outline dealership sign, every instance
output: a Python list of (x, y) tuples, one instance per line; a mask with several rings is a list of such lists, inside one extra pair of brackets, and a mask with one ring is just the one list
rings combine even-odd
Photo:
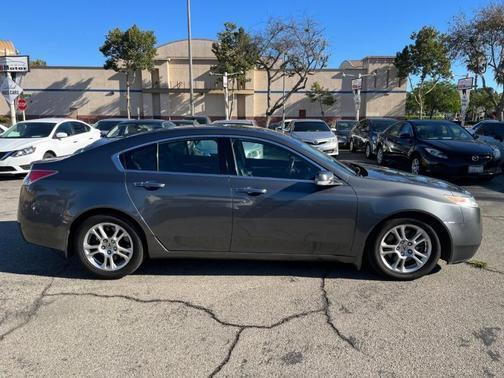
[(362, 87), (362, 78), (355, 78), (357, 79), (353, 79), (351, 83), (352, 85), (352, 90), (355, 91), (360, 91)]
[(25, 55), (21, 55), (17, 56), (0, 56), (0, 72), (13, 72), (24, 73), (29, 71), (29, 57)]
[(1, 94), (5, 97), (6, 101), (10, 104), (14, 103), (15, 99), (23, 92), (23, 89), (13, 80), (9, 77), (5, 78), (0, 86), (0, 90)]
[(464, 90), (471, 90), (473, 87), (473, 77), (467, 77), (465, 78), (459, 79), (457, 85), (457, 89), (461, 91)]
[(466, 113), (470, 100), (470, 93), (473, 86), (474, 78), (468, 76), (458, 80), (457, 87), (460, 97), (461, 104), (461, 108), (460, 119), (462, 126), (464, 125)]

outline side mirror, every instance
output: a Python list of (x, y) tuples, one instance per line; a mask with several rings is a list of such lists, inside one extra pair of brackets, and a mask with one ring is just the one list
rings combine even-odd
[(335, 186), (342, 185), (342, 183), (336, 178), (332, 172), (326, 171), (321, 171), (316, 175), (315, 180), (315, 185), (320, 186)]
[(59, 132), (56, 134), (56, 138), (59, 139), (63, 139), (68, 137), (68, 134), (64, 132)]

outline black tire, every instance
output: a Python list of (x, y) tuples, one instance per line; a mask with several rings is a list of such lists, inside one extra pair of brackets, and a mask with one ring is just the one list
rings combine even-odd
[[(371, 267), (378, 273), (388, 278), (396, 280), (411, 280), (416, 279), (430, 273), (434, 268), (436, 266), (441, 255), (441, 244), (438, 236), (434, 229), (425, 222), (411, 218), (397, 218), (385, 222), (375, 235), (376, 235), (369, 245), (368, 257)], [(396, 226), (405, 225), (405, 224), (419, 227), (427, 233), (431, 241), (431, 253), (424, 265), (414, 272), (408, 273), (401, 273), (391, 270), (382, 260), (380, 253), (380, 249), (381, 241), (388, 232)]]
[(45, 152), (43, 156), (43, 160), (55, 158), (56, 156), (55, 154), (49, 151), (50, 152)]
[(372, 159), (373, 155), (372, 150), (371, 152), (371, 147), (370, 143), (366, 143), (365, 148), (365, 157), (368, 159)]
[(385, 163), (385, 158), (383, 148), (380, 144), (377, 149), (376, 160), (378, 165), (384, 165)]
[(353, 138), (351, 138), (349, 144), (349, 148), (350, 152), (354, 152), (353, 153), (357, 151), (355, 146)]
[[(130, 222), (114, 216), (104, 215), (96, 215), (88, 218), (78, 227), (73, 241), (75, 250), (77, 253), (81, 262), (85, 268), (99, 278), (108, 279), (118, 279), (134, 272), (141, 266), (145, 256), (143, 244), (138, 232), (134, 226)], [(127, 232), (131, 238), (132, 248), (133, 252), (128, 262), (121, 268), (117, 270), (108, 271), (98, 268), (89, 261), (84, 250), (84, 239), (86, 235), (92, 228), (101, 223), (105, 223), (119, 226)]]

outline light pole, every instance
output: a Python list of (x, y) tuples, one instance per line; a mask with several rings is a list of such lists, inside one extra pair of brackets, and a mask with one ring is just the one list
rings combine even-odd
[(235, 76), (242, 75), (245, 73), (243, 72), (239, 72), (231, 73), (225, 72), (221, 74), (219, 73), (210, 72), (210, 75), (215, 76), (221, 76), (223, 80), (224, 97), (225, 101), (225, 119), (228, 120), (230, 119), (229, 108), (229, 103), (228, 84), (228, 78), (231, 77)]
[(187, 16), (188, 38), (188, 47), (189, 69), (190, 92), (190, 108), (191, 116), (194, 116), (194, 95), (193, 87), (192, 52), (192, 46), (191, 39), (192, 41), (191, 30), (191, 17), (190, 4), (190, 0), (187, 0)]
[(354, 97), (354, 102), (356, 114), (355, 118), (358, 122), (359, 121), (360, 113), (361, 97), (362, 79), (363, 77), (372, 76), (376, 76), (378, 71), (374, 71), (374, 72), (367, 74), (363, 74), (359, 73), (356, 77), (356, 75), (351, 75), (343, 73), (342, 72), (342, 77), (354, 77), (357, 79), (352, 80), (352, 90)]

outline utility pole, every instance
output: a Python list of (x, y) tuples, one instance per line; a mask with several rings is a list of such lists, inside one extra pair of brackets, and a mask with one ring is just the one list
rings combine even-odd
[(192, 44), (191, 39), (192, 41), (191, 30), (191, 19), (190, 0), (187, 0), (187, 16), (188, 38), (188, 47), (189, 69), (190, 92), (190, 108), (191, 116), (194, 116), (194, 98), (193, 81), (193, 77), (192, 54)]

